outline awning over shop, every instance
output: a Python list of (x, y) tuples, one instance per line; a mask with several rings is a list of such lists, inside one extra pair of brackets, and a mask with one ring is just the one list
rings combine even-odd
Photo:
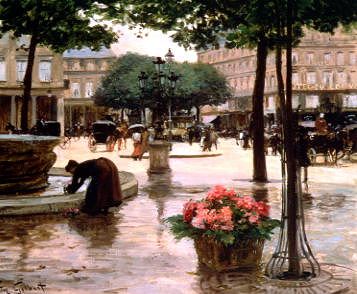
[(202, 117), (202, 121), (205, 125), (206, 124), (210, 123), (217, 118), (217, 115), (203, 115)]

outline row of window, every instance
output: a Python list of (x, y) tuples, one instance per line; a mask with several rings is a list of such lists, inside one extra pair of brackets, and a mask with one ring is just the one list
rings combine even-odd
[(248, 49), (237, 49), (233, 48), (235, 49), (229, 49), (218, 51), (211, 51), (204, 54), (201, 54), (200, 59), (204, 62), (208, 62), (208, 63), (217, 61), (218, 60), (225, 60), (228, 58), (233, 58), (238, 56), (236, 55), (243, 56), (250, 55), (252, 52)]
[(243, 70), (248, 70), (246, 69), (252, 70), (254, 69), (256, 65), (256, 61), (255, 57), (251, 57), (253, 58), (244, 58), (244, 60), (237, 62), (232, 62), (224, 64), (220, 65), (222, 64), (215, 65), (216, 69), (222, 72), (223, 73), (237, 73)]
[[(337, 83), (338, 84), (342, 84), (351, 83), (351, 74), (347, 73), (348, 72), (341, 71), (334, 73), (330, 71), (324, 71), (321, 75), (321, 80), (323, 85), (331, 86), (332, 85)], [(318, 78), (317, 80), (318, 74), (315, 72), (310, 71), (312, 72), (306, 72), (306, 84), (311, 84), (309, 85), (315, 84), (318, 82)], [(299, 84), (304, 82), (302, 78), (301, 79), (301, 74), (295, 72), (295, 73), (292, 74), (292, 80), (293, 84)]]
[[(334, 63), (333, 57), (333, 53), (329, 52), (327, 52), (323, 53), (322, 59), (322, 61), (320, 56), (319, 56), (313, 52), (307, 52), (304, 54), (296, 52), (292, 52), (292, 63), (295, 65), (299, 63), (304, 63), (310, 65), (316, 65), (320, 63), (321, 60), (324, 65), (356, 65), (356, 52), (352, 51), (348, 53), (348, 62), (346, 62), (345, 58), (347, 53), (343, 52), (337, 52), (335, 61)], [(305, 60), (304, 58), (303, 54), (304, 56), (305, 54)]]
[[(81, 83), (77, 82), (71, 82), (71, 96), (74, 98), (80, 98), (81, 96)], [(94, 85), (92, 81), (87, 81), (84, 86), (85, 86), (84, 90), (84, 97), (89, 98), (94, 95)]]
[[(326, 72), (322, 72), (320, 82), (323, 85), (328, 86), (332, 86), (336, 84), (342, 84), (342, 85), (346, 84), (351, 83), (351, 79), (352, 71), (350, 75), (350, 73), (343, 72), (343, 71), (335, 73), (328, 71), (324, 71)], [(317, 74), (316, 72), (306, 72), (305, 81), (303, 81), (304, 76), (300, 73), (294, 72), (292, 75), (292, 81), (293, 85), (297, 85), (303, 83), (305, 83), (309, 85), (313, 85), (318, 83)], [(253, 87), (254, 81), (254, 76), (248, 76), (230, 80), (230, 86), (236, 89), (249, 89)], [(275, 76), (273, 75), (266, 78), (266, 83), (265, 83), (267, 87), (275, 87), (277, 82)]]
[[(214, 66), (223, 73), (237, 73), (246, 70), (254, 70), (256, 64), (255, 57), (248, 57), (246, 58), (242, 58), (240, 61), (223, 64), (218, 64)], [(349, 59), (346, 63), (344, 52), (336, 52), (336, 61), (334, 62), (332, 58), (332, 53), (328, 52), (323, 54), (322, 59), (322, 65), (336, 65), (340, 66), (347, 65), (357, 65), (357, 60), (356, 53), (352, 51), (349, 54)], [(316, 65), (321, 64), (319, 57), (316, 53), (312, 52), (305, 52), (305, 61), (302, 56), (304, 53), (293, 52), (292, 57), (292, 61), (293, 65), (302, 64), (304, 63), (308, 65)], [(267, 60), (267, 65), (275, 65), (275, 56), (269, 56)], [(301, 60), (298, 58), (302, 58)]]
[[(314, 109), (320, 106), (320, 99), (318, 95), (306, 95), (305, 98), (305, 108)], [(350, 107), (352, 108), (357, 107), (357, 97), (356, 93), (351, 95), (344, 95), (342, 102), (343, 107)], [(276, 104), (274, 96), (270, 96), (265, 99), (265, 108), (269, 110), (275, 110), (276, 108)], [(292, 100), (292, 106), (295, 110), (299, 105), (300, 103), (300, 99), (299, 96), (295, 95), (293, 95)], [(229, 104), (232, 108), (233, 104), (237, 107), (239, 98), (237, 98), (233, 101), (232, 100)]]
[[(39, 62), (39, 80), (42, 82), (50, 82), (52, 78), (51, 74), (52, 70), (52, 62), (49, 60), (43, 60)], [(19, 81), (23, 81), (25, 74), (27, 66), (27, 60), (16, 60), (16, 80)], [(0, 57), (0, 81), (7, 81), (6, 64), (6, 63), (5, 59)]]
[[(305, 98), (305, 108), (313, 108), (311, 109), (317, 108), (320, 104), (320, 100), (318, 95), (307, 95)], [(343, 107), (357, 107), (357, 97), (356, 93), (351, 95), (344, 95), (342, 102)], [(299, 104), (299, 97), (297, 96), (293, 96), (293, 98), (292, 103), (294, 108), (297, 108)]]
[(88, 61), (82, 60), (69, 60), (65, 62), (66, 68), (66, 69), (70, 71), (75, 70), (86, 70), (90, 71), (97, 70), (105, 70), (107, 66), (107, 64), (105, 61), (101, 60), (86, 60)]
[[(39, 76), (39, 80), (42, 82), (50, 82), (52, 78), (52, 62), (49, 60), (41, 60), (39, 63), (39, 70), (38, 74)], [(18, 59), (20, 60), (16, 60), (16, 80), (19, 81), (23, 81), (25, 74), (27, 66), (27, 60)], [(6, 63), (5, 58), (1, 57), (0, 58), (0, 81), (7, 81)], [(88, 63), (93, 65), (94, 66), (89, 68), (91, 69), (95, 69), (94, 64), (95, 63)]]

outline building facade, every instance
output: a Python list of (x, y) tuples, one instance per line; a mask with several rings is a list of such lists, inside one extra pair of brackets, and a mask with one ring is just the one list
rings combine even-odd
[(69, 128), (78, 123), (85, 127), (89, 126), (93, 122), (103, 117), (106, 111), (105, 108), (95, 106), (92, 97), (99, 85), (102, 77), (108, 73), (111, 65), (116, 59), (116, 55), (109, 49), (103, 48), (99, 51), (95, 52), (87, 48), (85, 48), (78, 50), (67, 50), (63, 55), (63, 64), (64, 76), (68, 84), (69, 85), (65, 91), (64, 107), (65, 109), (65, 127)]
[[(333, 35), (311, 31), (306, 31), (305, 35), (298, 47), (293, 49), (292, 61), (293, 65), (292, 81), (293, 85), (293, 108), (300, 106), (305, 112), (326, 111), (332, 110), (326, 108), (326, 104), (345, 111), (357, 111), (357, 31), (346, 33), (339, 30)], [(211, 64), (224, 74), (233, 90), (235, 97), (228, 102), (228, 109), (220, 114), (231, 118), (228, 121), (231, 127), (239, 127), (245, 121), (239, 118), (250, 113), (252, 108), (252, 96), (255, 77), (256, 59), (256, 51), (246, 49), (228, 49), (222, 48), (217, 50), (209, 50), (198, 53), (198, 61)], [(267, 65), (265, 85), (264, 110), (267, 118), (276, 121), (276, 111), (278, 107), (276, 74), (275, 69), (275, 52), (270, 52), (267, 59)]]
[[(38, 47), (36, 51), (33, 70), (31, 98), (29, 109), (29, 126), (35, 126), (36, 120), (42, 118), (46, 120), (60, 121), (63, 133), (64, 119), (64, 84), (62, 62), (62, 55), (54, 53), (48, 49), (43, 47)], [(26, 35), (17, 39), (12, 38), (9, 34), (5, 34), (0, 40), (0, 133), (6, 133), (5, 126), (9, 123), (20, 129), (22, 99), (23, 95), (23, 80), (27, 65), (27, 50), (29, 43), (29, 39)]]

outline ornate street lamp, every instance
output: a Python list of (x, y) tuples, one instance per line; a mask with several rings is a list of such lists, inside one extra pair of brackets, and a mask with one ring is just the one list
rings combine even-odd
[(171, 63), (174, 61), (174, 54), (172, 52), (170, 48), (169, 47), (168, 51), (165, 56), (166, 61), (170, 64)]
[[(171, 71), (170, 75), (168, 77), (170, 89), (169, 98), (168, 108), (168, 112), (169, 132), (169, 141), (173, 140), (172, 139), (172, 98), (174, 91), (174, 90), (176, 87), (176, 83), (179, 78), (179, 76), (175, 74), (175, 73)], [(169, 48), (169, 52), (171, 52), (170, 50)]]
[(144, 72), (142, 71), (138, 77), (139, 85), (139, 86), (141, 90), (140, 102), (141, 110), (141, 123), (145, 125), (146, 124), (146, 120), (144, 102), (145, 90), (147, 85), (148, 75)]
[(156, 57), (156, 60), (153, 61), (153, 63), (155, 66), (156, 72), (160, 74), (161, 72), (162, 74), (163, 65), (166, 63), (165, 60), (164, 60), (160, 57)]
[[(160, 57), (156, 57), (156, 58), (153, 62), (156, 71), (151, 78), (153, 82), (154, 87), (157, 91), (156, 94), (160, 100), (166, 99), (167, 103), (168, 121), (169, 132), (168, 136), (168, 140), (171, 141), (172, 139), (172, 98), (178, 79), (179, 81), (180, 76), (175, 74), (171, 69), (171, 65), (174, 60), (174, 55), (170, 48), (165, 56), (165, 60)], [(145, 72), (141, 72), (138, 78), (139, 86), (142, 92), (141, 99), (141, 106), (143, 110), (144, 93), (147, 86), (148, 76)], [(144, 124), (145, 117), (146, 116), (142, 116), (142, 121)], [(169, 64), (167, 68), (163, 68), (165, 64)]]

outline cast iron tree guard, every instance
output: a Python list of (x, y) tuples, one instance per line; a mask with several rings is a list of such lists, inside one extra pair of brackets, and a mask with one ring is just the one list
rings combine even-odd
[[(307, 280), (317, 277), (320, 273), (320, 267), (311, 250), (305, 233), (304, 222), (304, 217), (302, 201), (301, 176), (300, 170), (302, 165), (305, 165), (301, 159), (301, 153), (298, 157), (296, 148), (297, 144), (296, 129), (292, 108), (292, 81), (291, 77), (292, 69), (292, 37), (293, 11), (292, 0), (287, 0), (287, 27), (286, 50), (286, 102), (282, 98), (280, 102), (282, 115), (283, 137), (282, 164), (282, 211), (281, 215), (282, 223), (278, 243), (276, 249), (266, 267), (266, 274), (271, 278), (293, 280)], [(299, 138), (303, 138), (302, 134)]]

